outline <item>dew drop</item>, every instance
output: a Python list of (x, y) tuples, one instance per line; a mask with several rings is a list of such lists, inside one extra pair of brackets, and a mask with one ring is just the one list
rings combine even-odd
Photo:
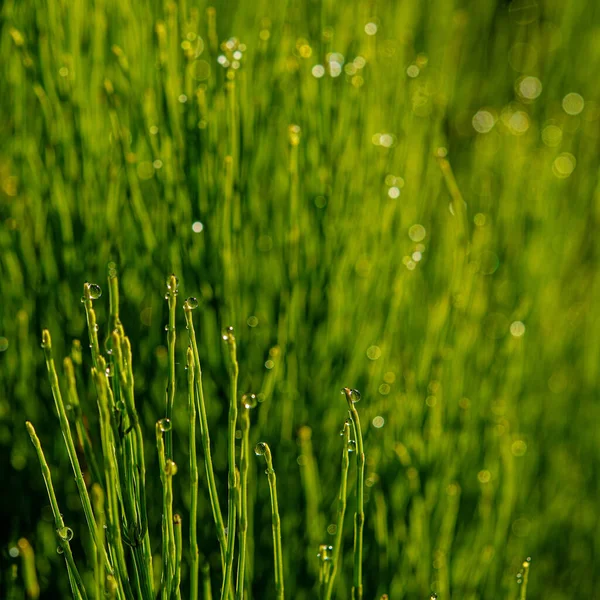
[(73, 538), (73, 530), (70, 528), (65, 526), (57, 530), (57, 532), (60, 538), (65, 541), (71, 541)]
[(354, 440), (350, 440), (348, 446), (348, 452), (355, 452), (356, 450), (356, 441)]
[(107, 377), (112, 377), (113, 375), (113, 371), (109, 365), (105, 370), (105, 373)]
[(199, 305), (198, 301), (196, 297), (188, 297), (186, 301), (188, 308), (192, 309), (196, 309)]
[(98, 284), (93, 284), (93, 283), (88, 285), (88, 289), (90, 298), (94, 300), (100, 298), (102, 294), (102, 290)]
[(360, 392), (356, 389), (352, 389), (351, 392), (351, 399), (353, 403), (359, 402), (361, 398), (361, 396)]
[(261, 456), (265, 454), (267, 449), (267, 447), (266, 443), (262, 442), (261, 442), (256, 445), (254, 450), (256, 455)]
[(229, 341), (231, 338), (232, 342), (235, 339), (233, 333), (234, 335), (234, 330), (233, 326), (227, 326), (229, 327), (225, 327), (222, 331), (222, 339), (225, 341)]
[(323, 561), (331, 561), (333, 558), (333, 547), (322, 543), (319, 547), (319, 552), (317, 556)]
[(63, 550), (61, 546), (58, 546), (56, 550), (58, 554), (63, 554)]
[(436, 593), (432, 593), (430, 596), (430, 600), (437, 600), (438, 596)]
[(165, 467), (165, 472), (167, 476), (174, 476), (177, 472), (178, 468), (175, 462), (170, 459), (169, 458), (166, 462)]
[(255, 408), (257, 404), (257, 399), (256, 395), (251, 393), (252, 394), (244, 394), (242, 397), (242, 403), (244, 407), (244, 408), (249, 409)]
[(166, 432), (171, 430), (172, 428), (172, 424), (169, 418), (163, 418), (158, 421), (158, 423), (159, 427), (162, 432)]

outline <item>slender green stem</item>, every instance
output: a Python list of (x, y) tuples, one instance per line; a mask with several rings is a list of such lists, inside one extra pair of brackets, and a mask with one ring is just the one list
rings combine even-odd
[(107, 571), (112, 574), (113, 569), (105, 549), (98, 538), (97, 526), (95, 521), (89, 496), (77, 455), (60, 389), (52, 352), (51, 336), (48, 330), (43, 330), (42, 337), (42, 344), (52, 392), (60, 423), (61, 429), (69, 458), (75, 477), (76, 483), (81, 500), (85, 517), (97, 551), (102, 554)]
[(273, 467), (271, 451), (267, 443), (261, 442), (255, 447), (255, 454), (264, 456), (267, 467), (266, 473), (268, 478), (271, 502), (272, 522), (274, 553), (275, 580), (276, 596), (277, 600), (283, 600), (284, 594), (283, 559), (281, 537), (281, 521), (279, 513), (276, 483), (276, 475)]
[(209, 563), (205, 561), (202, 565), (203, 592), (203, 600), (212, 600), (212, 593), (210, 577), (210, 568)]
[[(123, 330), (119, 315), (119, 296), (118, 279), (116, 269), (109, 266), (108, 278), (109, 290), (109, 317), (108, 328), (109, 336), (115, 329), (120, 331), (123, 335)], [(110, 344), (110, 338), (107, 336), (107, 343)]]
[(363, 441), (361, 427), (358, 413), (354, 404), (360, 397), (357, 391), (349, 388), (343, 388), (347, 401), (351, 420), (354, 428), (356, 440), (357, 472), (356, 509), (354, 521), (354, 576), (352, 592), (352, 600), (363, 600), (362, 566), (363, 534), (364, 524), (364, 479), (365, 459)]
[(340, 564), (341, 556), (343, 527), (347, 500), (347, 479), (349, 467), (349, 457), (350, 421), (346, 420), (342, 431), (343, 443), (341, 467), (341, 478), (338, 499), (338, 508), (336, 530), (336, 535), (334, 543), (332, 561), (332, 568), (330, 576), (325, 589), (324, 600), (330, 600), (332, 593), (338, 568)]
[(90, 345), (92, 356), (93, 366), (97, 368), (97, 360), (100, 355), (100, 351), (98, 339), (98, 327), (95, 312), (93, 308), (93, 293), (98, 286), (87, 282), (84, 283), (82, 301), (85, 307)]
[(73, 589), (78, 594), (85, 600), (87, 600), (87, 594), (80, 575), (74, 561), (69, 541), (72, 537), (72, 530), (66, 527), (60, 510), (58, 504), (52, 481), (51, 473), (47, 463), (38, 437), (32, 424), (28, 421), (26, 427), (36, 451), (49, 497), (54, 518), (55, 524), (55, 528), (59, 542), (59, 546), (66, 559), (67, 567), (74, 584)]
[[(104, 493), (101, 487), (98, 483), (94, 483), (91, 491), (98, 532), (98, 538), (104, 543), (104, 526), (105, 522), (104, 505)], [(94, 566), (94, 576), (96, 587), (96, 597), (100, 599), (104, 598), (105, 580), (102, 561), (100, 553), (97, 554)]]
[(122, 537), (121, 518), (119, 507), (120, 487), (119, 472), (115, 452), (116, 445), (113, 433), (109, 404), (109, 389), (105, 369), (106, 364), (103, 357), (99, 357), (99, 369), (92, 368), (92, 376), (95, 384), (100, 420), (100, 428), (106, 487), (109, 542), (111, 546), (115, 565), (114, 579), (111, 575), (106, 581), (112, 581), (116, 594), (129, 600), (133, 597), (129, 584)]
[[(133, 430), (133, 440), (130, 444), (132, 449), (125, 454), (126, 460), (124, 466), (126, 476), (132, 479), (128, 487), (135, 496), (135, 523), (129, 523), (133, 528), (134, 542), (136, 546), (141, 539), (143, 547), (143, 552), (137, 552), (138, 560), (138, 569), (142, 576), (142, 584), (145, 595), (152, 595), (152, 556), (147, 524), (146, 496), (145, 487), (146, 470), (145, 465), (143, 436), (138, 413), (135, 406), (132, 352), (129, 338), (116, 330), (112, 332), (113, 352), (115, 362), (118, 366), (120, 387), (131, 429)], [(127, 435), (125, 440), (128, 442), (132, 439)]]
[(530, 565), (530, 558), (528, 558), (522, 563), (523, 571), (523, 577), (520, 592), (520, 600), (526, 600), (527, 594), (527, 588), (529, 575)]
[(235, 437), (237, 421), (237, 386), (239, 371), (236, 352), (236, 343), (233, 328), (229, 327), (222, 336), (227, 345), (229, 351), (230, 397), (229, 412), (228, 435), (228, 521), (227, 548), (225, 570), (221, 595), (221, 600), (225, 600), (230, 595), (234, 555), (237, 499), (238, 487), (238, 476), (235, 460)]
[[(176, 332), (175, 322), (176, 312), (176, 299), (178, 291), (178, 282), (176, 277), (172, 273), (167, 282), (167, 293), (166, 297), (168, 301), (169, 315), (169, 319), (167, 328), (168, 356), (169, 371), (166, 398), (166, 415), (167, 419), (171, 420), (174, 403), (176, 387), (175, 378), (175, 354)], [(172, 431), (168, 430), (165, 437), (166, 455), (168, 459), (173, 459)]]
[(178, 514), (173, 515), (173, 525), (175, 541), (175, 567), (171, 596), (172, 600), (180, 600), (181, 598), (180, 586), (181, 580), (182, 541), (182, 517)]
[[(23, 577), (27, 598), (31, 600), (38, 600), (40, 593), (40, 588), (37, 576), (35, 561), (35, 555), (32, 547), (26, 538), (20, 538), (17, 544), (21, 558), (22, 556), (22, 567)], [(103, 570), (103, 566), (101, 563), (101, 574)]]
[(225, 554), (227, 543), (227, 538), (224, 523), (220, 506), (214, 473), (210, 444), (210, 440), (202, 382), (202, 374), (192, 315), (193, 308), (187, 300), (184, 304), (184, 310), (190, 342), (194, 355), (195, 385), (197, 404), (200, 417), (200, 431), (202, 444), (205, 457), (205, 465), (212, 511), (217, 531), (217, 536), (220, 546), (222, 563), (225, 564)]
[(102, 478), (88, 432), (85, 427), (76, 386), (75, 371), (71, 357), (65, 357), (63, 362), (65, 375), (67, 382), (67, 397), (73, 413), (78, 442), (81, 448), (83, 448), (84, 454), (91, 471), (93, 480), (101, 485)]
[(170, 422), (160, 419), (156, 425), (156, 438), (159, 460), (160, 473), (163, 490), (163, 503), (162, 526), (163, 535), (162, 554), (163, 560), (162, 583), (162, 598), (167, 599), (171, 598), (175, 573), (176, 543), (174, 529), (172, 503), (173, 505), (172, 478), (177, 469), (176, 464), (170, 459), (166, 459), (165, 445), (163, 435), (167, 427), (170, 427)]
[(194, 393), (194, 363), (193, 350), (188, 346), (187, 355), (188, 395), (189, 425), (189, 444), (190, 466), (190, 552), (191, 556), (190, 573), (190, 600), (198, 600), (199, 576), (199, 551), (197, 537), (198, 482), (199, 480), (196, 451), (196, 422), (197, 416)]
[(239, 500), (238, 504), (239, 508), (239, 549), (238, 568), (236, 588), (236, 600), (243, 600), (244, 596), (247, 537), (248, 525), (248, 477), (250, 445), (249, 441), (250, 421), (250, 409), (257, 405), (256, 394), (247, 394), (242, 397), (240, 419), (242, 438), (241, 444), (240, 465)]

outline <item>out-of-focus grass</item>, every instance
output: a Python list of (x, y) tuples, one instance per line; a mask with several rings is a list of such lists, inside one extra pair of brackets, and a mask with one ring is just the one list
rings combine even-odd
[[(226, 494), (227, 374), (219, 336), (222, 325), (236, 326), (241, 390), (261, 394), (250, 441), (267, 440), (276, 455), (286, 589), (292, 598), (312, 598), (318, 577), (318, 545), (333, 541), (339, 471), (340, 428), (346, 414), (340, 386), (359, 387), (366, 453), (364, 580), (366, 598), (387, 592), (391, 598), (426, 597), (434, 589), (441, 598), (517, 598), (516, 575), (525, 556), (532, 555), (529, 594), (551, 600), (593, 596), (598, 583), (599, 410), (597, 400), (600, 329), (592, 298), (598, 298), (598, 142), (600, 135), (600, 91), (592, 66), (600, 64), (600, 9), (594, 2), (523, 1), (462, 3), (444, 0), (379, 3), (272, 2), (162, 3), (121, 0), (25, 2), (5, 0), (1, 9), (0, 54), (0, 436), (3, 482), (3, 590), (12, 581), (12, 550), (23, 535), (33, 546), (42, 593), (66, 595), (68, 588), (37, 463), (23, 424), (33, 420), (50, 462), (60, 503), (75, 528), (75, 557), (90, 543), (45, 377), (40, 340), (42, 326), (51, 329), (57, 358), (72, 353), (73, 339), (85, 340), (85, 314), (79, 301), (82, 280), (104, 283), (106, 264), (115, 260), (122, 274), (121, 315), (134, 345), (136, 387), (150, 470), (156, 466), (151, 431), (163, 414), (168, 367), (164, 279), (176, 271), (183, 294), (201, 298), (199, 337), (215, 463), (223, 499)], [(273, 597), (269, 490), (253, 484), (248, 542), (254, 597)], [(187, 447), (185, 337), (178, 336), (173, 440), (175, 457)], [(73, 351), (81, 400), (97, 444), (89, 352)], [(199, 537), (212, 565), (220, 565), (204, 479), (200, 478)], [(338, 597), (349, 598), (352, 579), (351, 540), (347, 536)], [(157, 501), (148, 510), (155, 532), (160, 528), (160, 482), (147, 482)], [(451, 197), (441, 168), (450, 164), (466, 206)], [(174, 490), (176, 510), (186, 512), (190, 498), (185, 486)], [(102, 338), (106, 335), (108, 312), (97, 302)], [(250, 460), (250, 481), (261, 474)], [(229, 50), (218, 47), (234, 35)]]

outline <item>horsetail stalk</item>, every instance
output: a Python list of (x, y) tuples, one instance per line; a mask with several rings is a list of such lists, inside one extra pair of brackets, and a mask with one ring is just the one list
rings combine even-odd
[(272, 520), (274, 555), (275, 580), (276, 596), (277, 600), (284, 600), (283, 562), (281, 536), (281, 520), (279, 514), (275, 472), (273, 468), (272, 455), (268, 444), (264, 442), (260, 442), (255, 448), (255, 454), (264, 456), (267, 467), (266, 473), (268, 478), (270, 492)]
[[(122, 538), (121, 519), (119, 512), (119, 471), (115, 456), (113, 434), (108, 397), (108, 384), (105, 372), (94, 368), (92, 370), (92, 377), (95, 383), (100, 420), (100, 429), (102, 449), (104, 458), (104, 463), (107, 498), (108, 528), (114, 553), (115, 569), (113, 583), (119, 594), (119, 598), (133, 598), (126, 575), (127, 570)], [(106, 365), (102, 358), (100, 367)]]
[[(166, 398), (166, 418), (171, 420), (174, 403), (176, 387), (175, 380), (175, 353), (176, 331), (175, 323), (176, 311), (176, 299), (178, 291), (178, 281), (173, 273), (167, 281), (167, 293), (165, 297), (168, 301), (169, 317), (167, 328), (168, 358), (169, 371)], [(173, 459), (172, 434), (171, 430), (167, 430), (165, 438), (166, 453), (167, 459)]]
[(203, 591), (203, 596), (204, 600), (212, 600), (212, 592), (210, 578), (210, 567), (208, 562), (204, 562), (202, 566)]
[(171, 596), (171, 600), (180, 600), (181, 598), (180, 586), (181, 580), (182, 541), (182, 517), (178, 514), (173, 515), (173, 525), (175, 541), (175, 568)]
[(348, 405), (350, 416), (353, 426), (356, 440), (357, 472), (356, 509), (354, 521), (354, 574), (352, 592), (352, 600), (362, 600), (363, 596), (362, 571), (362, 560), (364, 517), (364, 479), (365, 459), (363, 441), (361, 427), (358, 413), (354, 404), (360, 400), (360, 393), (356, 390), (345, 387), (342, 391), (345, 395)]
[(191, 558), (190, 575), (190, 600), (198, 600), (199, 575), (199, 552), (197, 535), (198, 479), (199, 481), (196, 451), (196, 419), (197, 417), (194, 394), (194, 361), (193, 350), (188, 346), (187, 353), (188, 398), (189, 424), (189, 444), (190, 466), (190, 551)]
[(220, 546), (222, 564), (225, 565), (225, 554), (227, 543), (224, 523), (220, 506), (213, 467), (208, 426), (202, 381), (202, 374), (192, 315), (192, 310), (198, 306), (196, 298), (188, 298), (184, 304), (184, 312), (191, 346), (194, 354), (195, 386), (197, 406), (200, 417), (200, 431), (202, 444), (205, 457), (205, 463), (211, 507), (217, 531), (217, 536)]
[[(40, 593), (40, 587), (38, 581), (35, 563), (35, 555), (32, 546), (26, 538), (20, 538), (16, 545), (22, 558), (22, 568), (26, 594), (28, 599), (33, 600), (38, 600)], [(103, 570), (103, 565), (101, 564), (101, 573)]]
[(49, 332), (46, 328), (42, 334), (42, 344), (52, 392), (65, 444), (74, 474), (76, 483), (81, 500), (85, 517), (97, 551), (101, 553), (107, 570), (112, 574), (112, 566), (104, 547), (100, 542), (90, 500), (76, 452), (61, 392), (53, 358), (51, 337)]
[(238, 569), (236, 587), (236, 600), (243, 600), (244, 594), (247, 536), (248, 524), (248, 476), (250, 445), (249, 441), (250, 419), (250, 410), (256, 406), (257, 400), (255, 394), (246, 394), (242, 397), (240, 419), (242, 438), (241, 442), (240, 465), (239, 499), (238, 503), (239, 509), (239, 546)]
[(528, 557), (522, 564), (523, 571), (522, 572), (522, 580), (520, 592), (520, 596), (519, 600), (526, 600), (527, 594), (527, 587), (528, 583), (529, 573), (531, 558)]
[(67, 382), (67, 397), (73, 413), (77, 437), (79, 445), (83, 450), (85, 458), (91, 470), (93, 480), (98, 483), (102, 481), (101, 472), (98, 465), (88, 432), (85, 428), (76, 385), (75, 373), (73, 363), (71, 357), (65, 357), (63, 363), (65, 375)]
[(162, 526), (163, 539), (162, 550), (162, 558), (163, 566), (161, 587), (163, 600), (169, 600), (172, 592), (175, 572), (176, 546), (173, 518), (173, 506), (172, 477), (176, 472), (177, 468), (175, 463), (166, 457), (165, 445), (163, 435), (171, 427), (171, 423), (166, 419), (161, 419), (156, 424), (156, 438), (159, 461), (160, 474), (163, 490), (163, 503)]
[[(142, 577), (141, 582), (146, 595), (152, 594), (152, 558), (147, 523), (145, 480), (146, 473), (142, 430), (134, 399), (134, 382), (132, 366), (132, 354), (131, 345), (127, 336), (123, 336), (119, 329), (112, 331), (113, 360), (117, 368), (121, 397), (124, 401), (129, 427), (133, 432), (133, 441), (129, 435), (125, 436), (125, 445), (131, 450), (124, 453), (123, 472), (126, 482), (126, 488), (135, 500), (135, 508), (130, 511), (129, 525), (133, 539), (131, 544), (135, 551), (136, 565)], [(104, 362), (101, 356), (99, 362)]]
[(236, 344), (233, 327), (228, 327), (222, 336), (227, 345), (229, 354), (230, 396), (228, 431), (228, 521), (227, 548), (225, 566), (221, 596), (221, 600), (225, 600), (229, 595), (231, 588), (235, 543), (236, 511), (238, 487), (237, 483), (238, 475), (235, 462), (235, 438), (237, 418), (237, 385), (239, 369), (236, 352)]
[(74, 561), (70, 545), (73, 534), (72, 530), (66, 527), (60, 510), (58, 504), (52, 481), (51, 473), (43, 452), (39, 439), (32, 424), (27, 420), (26, 427), (37, 454), (40, 466), (47, 490), (54, 518), (55, 528), (59, 542), (59, 547), (65, 558), (74, 596), (87, 600), (87, 594), (82, 580)]
[[(101, 487), (98, 483), (94, 483), (91, 490), (93, 506), (96, 519), (99, 540), (104, 544), (104, 528), (105, 524), (104, 503), (104, 493)], [(96, 553), (97, 555), (94, 564), (94, 575), (96, 587), (96, 598), (104, 598), (105, 578), (104, 578), (102, 561), (100, 553)]]
[(338, 499), (338, 511), (336, 529), (336, 535), (333, 548), (332, 564), (331, 573), (325, 589), (324, 600), (330, 600), (336, 576), (340, 562), (342, 542), (342, 536), (344, 520), (346, 508), (347, 486), (347, 479), (349, 467), (349, 457), (350, 421), (346, 419), (342, 431), (343, 443), (341, 467), (341, 478)]
[(100, 286), (86, 282), (83, 287), (83, 291), (82, 302), (84, 303), (88, 329), (92, 359), (94, 367), (97, 367), (97, 360), (100, 355), (100, 351), (98, 339), (98, 327), (95, 312), (93, 308), (93, 300), (99, 298), (102, 292)]

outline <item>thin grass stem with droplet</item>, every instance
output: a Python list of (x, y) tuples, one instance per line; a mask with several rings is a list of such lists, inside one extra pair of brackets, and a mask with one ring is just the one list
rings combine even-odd
[[(175, 354), (176, 332), (175, 322), (176, 320), (176, 302), (178, 290), (178, 281), (173, 273), (167, 281), (167, 293), (166, 297), (168, 301), (169, 318), (167, 328), (168, 358), (169, 369), (167, 390), (166, 395), (166, 418), (171, 420), (174, 403), (176, 387), (175, 378)], [(172, 430), (167, 430), (165, 437), (166, 457), (173, 460)]]
[(241, 404), (240, 422), (242, 438), (241, 442), (240, 465), (239, 498), (238, 504), (239, 508), (239, 544), (238, 567), (236, 587), (236, 600), (243, 600), (244, 595), (247, 545), (248, 519), (248, 477), (250, 445), (249, 439), (250, 425), (250, 410), (256, 406), (257, 400), (255, 394), (247, 394), (242, 397)]
[(197, 534), (198, 481), (199, 480), (196, 451), (196, 423), (197, 415), (195, 403), (194, 381), (195, 377), (193, 350), (188, 346), (187, 353), (188, 399), (189, 425), (189, 445), (190, 467), (190, 557), (191, 564), (190, 567), (190, 600), (197, 600), (199, 588), (199, 552)]
[(276, 475), (273, 467), (272, 456), (268, 443), (262, 442), (255, 447), (255, 453), (264, 457), (267, 467), (266, 472), (269, 484), (271, 504), (274, 556), (275, 582), (276, 600), (283, 600), (284, 596), (283, 557), (282, 553), (281, 530), (281, 521), (279, 513), (276, 483)]
[(192, 306), (187, 300), (184, 304), (184, 310), (190, 342), (194, 355), (195, 385), (197, 406), (200, 418), (200, 430), (201, 438), (205, 459), (205, 466), (212, 512), (217, 531), (217, 536), (220, 546), (222, 564), (225, 565), (225, 555), (227, 544), (224, 522), (219, 501), (215, 478), (210, 444), (210, 440), (202, 382), (202, 374), (192, 315)]
[(330, 600), (332, 594), (336, 576), (340, 565), (343, 535), (343, 528), (347, 499), (347, 481), (349, 466), (349, 455), (350, 423), (347, 419), (342, 430), (343, 443), (341, 467), (341, 478), (338, 499), (338, 509), (336, 529), (336, 535), (333, 548), (332, 567), (330, 576), (325, 589), (324, 600)]
[(52, 481), (51, 473), (43, 452), (39, 439), (32, 424), (27, 420), (26, 427), (38, 456), (42, 473), (47, 489), (54, 518), (55, 528), (59, 542), (59, 546), (64, 554), (68, 570), (74, 596), (79, 596), (87, 600), (87, 594), (81, 577), (74, 561), (69, 541), (72, 536), (72, 531), (66, 527), (60, 510), (58, 504)]
[(46, 328), (42, 333), (42, 342), (48, 374), (63, 437), (71, 465), (75, 476), (75, 480), (88, 526), (97, 551), (102, 554), (108, 572), (112, 573), (113, 569), (105, 549), (97, 537), (97, 528), (92, 509), (91, 503), (77, 455), (64, 405), (53, 358), (51, 337), (49, 332)]
[(228, 430), (228, 520), (226, 561), (221, 596), (221, 600), (225, 600), (229, 595), (231, 588), (235, 543), (236, 513), (238, 487), (237, 483), (238, 475), (235, 462), (235, 438), (237, 419), (237, 386), (239, 369), (236, 352), (236, 343), (233, 328), (229, 327), (222, 336), (227, 345), (229, 354), (230, 396)]
[(362, 569), (363, 534), (364, 524), (364, 479), (365, 459), (362, 432), (358, 413), (355, 404), (360, 398), (360, 394), (355, 390), (348, 388), (344, 388), (343, 391), (346, 397), (351, 420), (353, 425), (355, 436), (356, 446), (357, 470), (356, 509), (354, 523), (354, 575), (352, 591), (352, 600), (362, 600), (363, 596)]

